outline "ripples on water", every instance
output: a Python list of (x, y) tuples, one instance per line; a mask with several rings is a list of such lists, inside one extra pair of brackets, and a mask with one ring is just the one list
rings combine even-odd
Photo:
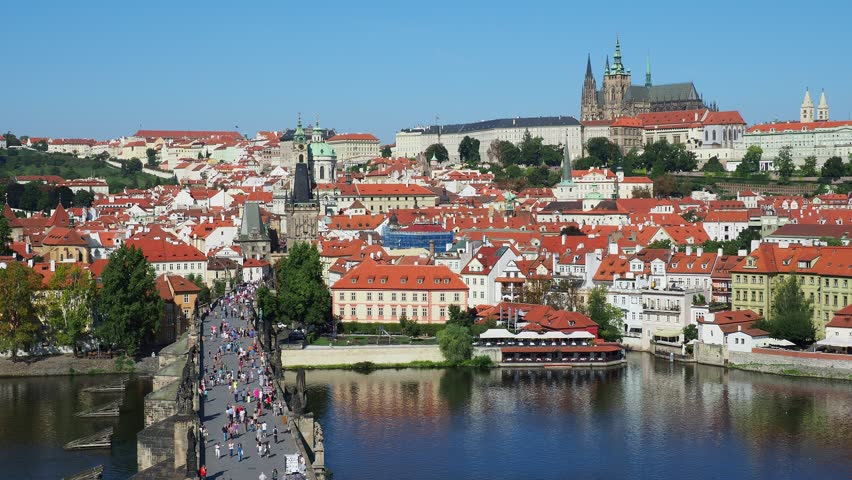
[(497, 369), (485, 371), (457, 370), (381, 370), (366, 375), (347, 371), (316, 371), (307, 373), (309, 406), (324, 426), (327, 463), (338, 479), (540, 479), (581, 478), (610, 480), (624, 478), (661, 479), (774, 478), (852, 478), (852, 460), (849, 453), (852, 436), (852, 382), (780, 377), (699, 365), (672, 364), (645, 354), (631, 354), (626, 367), (604, 370)]
[[(115, 383), (123, 377), (98, 375), (0, 379), (0, 464), (2, 468), (0, 478), (17, 480), (56, 479), (102, 464), (106, 465), (104, 478), (108, 480), (128, 479), (136, 470), (136, 434), (143, 426), (143, 397), (150, 389), (150, 382), (137, 379), (130, 380), (125, 391), (120, 418), (75, 418), (75, 413), (105, 404), (119, 398), (118, 394), (85, 393), (82, 389), (90, 386)], [(69, 441), (91, 434), (114, 424), (113, 448), (109, 450), (98, 450), (69, 452), (61, 447)]]

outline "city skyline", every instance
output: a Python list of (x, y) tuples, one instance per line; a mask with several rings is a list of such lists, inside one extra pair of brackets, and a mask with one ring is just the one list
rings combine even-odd
[(236, 11), (227, 4), (179, 5), (152, 4), (141, 12), (124, 5), (41, 2), (44, 6), (12, 9), (2, 37), (5, 44), (18, 46), (6, 65), (14, 66), (1, 86), (5, 94), (0, 130), (36, 136), (112, 138), (131, 134), (140, 128), (218, 130), (235, 130), (245, 133), (293, 127), (298, 112), (340, 132), (369, 132), (391, 144), (398, 129), (437, 123), (448, 124), (517, 116), (580, 115), (579, 99), (588, 55), (598, 78), (619, 36), (625, 65), (640, 83), (649, 56), (655, 84), (692, 80), (707, 102), (717, 102), (721, 110), (739, 110), (749, 125), (768, 121), (796, 119), (806, 86), (817, 97), (824, 88), (835, 119), (847, 119), (852, 108), (852, 93), (843, 87), (850, 67), (838, 61), (843, 47), (842, 11), (852, 11), (849, 5), (831, 1), (823, 10), (833, 12), (802, 25), (800, 9), (772, 4), (772, 22), (764, 22), (766, 6), (722, 2), (696, 19), (694, 14), (674, 15), (664, 4), (654, 10), (617, 2), (603, 12), (592, 5), (565, 5), (547, 1), (528, 11), (499, 4), (453, 5), (438, 1), (428, 11), (416, 12), (388, 1), (354, 5), (334, 2), (298, 10), (274, 4)]

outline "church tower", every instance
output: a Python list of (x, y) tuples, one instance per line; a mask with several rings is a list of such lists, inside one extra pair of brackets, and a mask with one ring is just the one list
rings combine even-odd
[(581, 99), (581, 120), (585, 121), (600, 120), (600, 112), (597, 100), (597, 94), (596, 81), (592, 72), (590, 54), (587, 59), (587, 65)]
[(825, 95), (824, 90), (823, 89), (821, 96), (819, 104), (817, 108), (817, 120), (822, 121), (829, 121), (829, 109)]
[(309, 148), (310, 158), (313, 178), (316, 183), (334, 183), (336, 179), (336, 153), (332, 147), (324, 141), (318, 118), (313, 129), (311, 142)]
[(622, 60), (620, 48), (620, 41), (617, 37), (613, 62), (612, 66), (607, 68), (607, 72), (604, 78), (603, 90), (604, 96), (604, 112), (603, 114), (605, 119), (613, 119), (623, 116), (623, 99), (628, 89), (631, 85), (631, 74), (629, 69), (625, 69)]
[(806, 87), (806, 92), (801, 106), (800, 113), (800, 123), (809, 123), (814, 121), (814, 106), (808, 89)]
[(301, 113), (298, 117), (297, 127), (294, 133), (292, 144), (292, 147), (294, 151), (294, 155), (297, 160), (296, 163), (306, 163), (310, 160), (308, 159), (307, 140), (302, 124)]

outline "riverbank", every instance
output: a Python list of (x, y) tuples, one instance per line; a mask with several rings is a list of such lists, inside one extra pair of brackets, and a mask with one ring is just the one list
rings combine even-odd
[(739, 364), (729, 363), (728, 368), (760, 373), (788, 376), (832, 379), (852, 381), (852, 373), (845, 371), (832, 371), (831, 369), (816, 367), (811, 367), (804, 365), (792, 363), (786, 364), (771, 364), (751, 363)]
[(368, 371), (388, 369), (427, 369), (450, 368), (495, 368), (499, 366), (486, 357), (477, 357), (462, 362), (458, 364), (447, 361), (416, 361), (400, 363), (384, 363), (362, 362), (342, 364), (302, 365), (287, 366), (283, 369), (293, 371), (301, 369), (308, 370), (337, 370)]
[(7, 358), (0, 359), (0, 378), (33, 377), (77, 375), (91, 375), (133, 373), (145, 374), (151, 370), (151, 364), (156, 363), (156, 359), (145, 358), (140, 361), (122, 358), (102, 359), (79, 358), (69, 354), (34, 357), (24, 357), (15, 362)]

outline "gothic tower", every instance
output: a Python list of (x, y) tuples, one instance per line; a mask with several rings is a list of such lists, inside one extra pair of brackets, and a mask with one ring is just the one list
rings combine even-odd
[(817, 120), (822, 121), (829, 121), (829, 109), (825, 95), (824, 90), (823, 89), (821, 96), (819, 104), (817, 108)]
[(600, 112), (597, 100), (597, 94), (596, 81), (593, 75), (589, 55), (587, 59), (587, 67), (583, 87), (581, 99), (581, 121), (600, 120)]
[(809, 91), (806, 87), (806, 92), (801, 106), (800, 113), (800, 122), (805, 123), (814, 122), (814, 106), (809, 93)]
[(605, 76), (603, 85), (604, 101), (604, 118), (610, 119), (614, 119), (622, 116), (623, 108), (623, 100), (624, 96), (631, 84), (631, 74), (629, 69), (625, 69), (622, 60), (620, 48), (620, 40), (617, 38), (612, 67), (608, 68)]

